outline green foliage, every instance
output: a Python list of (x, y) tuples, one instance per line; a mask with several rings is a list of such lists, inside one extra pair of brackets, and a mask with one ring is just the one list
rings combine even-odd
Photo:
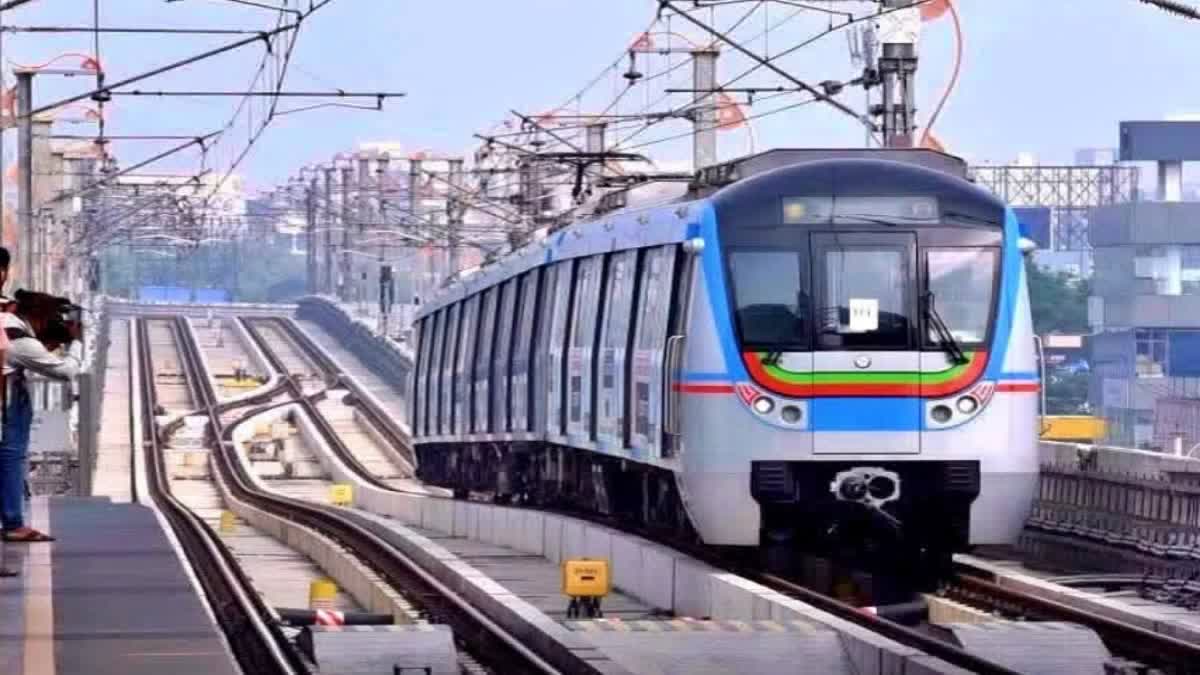
[(1053, 273), (1039, 267), (1031, 262), (1027, 262), (1026, 266), (1028, 274), (1034, 329), (1035, 333), (1042, 335), (1049, 333), (1086, 333), (1090, 330), (1087, 321), (1087, 299), (1090, 293), (1090, 280), (1080, 279), (1064, 272)]

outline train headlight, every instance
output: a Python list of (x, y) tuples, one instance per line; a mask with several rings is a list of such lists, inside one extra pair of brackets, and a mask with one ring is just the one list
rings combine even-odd
[(957, 399), (956, 406), (958, 411), (966, 415), (974, 414), (979, 407), (979, 403), (975, 398), (968, 396), (964, 396)]
[(772, 412), (775, 407), (775, 403), (771, 398), (764, 396), (760, 396), (754, 400), (752, 406), (756, 412), (762, 415), (766, 415)]
[(952, 417), (953, 413), (952, 409), (948, 405), (940, 404), (933, 407), (930, 413), (933, 420), (941, 424), (949, 422)]
[(793, 405), (786, 405), (781, 410), (780, 414), (781, 418), (785, 423), (792, 424), (796, 424), (800, 422), (803, 416), (802, 410), (798, 407)]

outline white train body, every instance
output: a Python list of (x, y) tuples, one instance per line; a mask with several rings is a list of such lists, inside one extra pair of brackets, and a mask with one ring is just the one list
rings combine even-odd
[(962, 178), (966, 171), (956, 159), (923, 151), (774, 151), (714, 168), (682, 199), (643, 208), (623, 208), (569, 225), (445, 290), (420, 311), (412, 427), (424, 481), (529, 502), (565, 502), (655, 525), (691, 527), (707, 544), (754, 547), (769, 541), (822, 549), (875, 538), (928, 551), (958, 551), (971, 544), (1014, 542), (1036, 485), (1037, 375), (1027, 288), (1017, 225), (1010, 209)]

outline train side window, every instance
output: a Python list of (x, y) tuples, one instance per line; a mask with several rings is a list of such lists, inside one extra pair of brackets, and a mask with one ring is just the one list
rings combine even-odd
[(568, 351), (568, 419), (567, 424), (568, 436), (581, 440), (590, 439), (593, 427), (594, 355), (596, 348), (598, 308), (603, 299), (600, 292), (605, 258), (602, 254), (587, 258), (580, 262), (574, 286), (576, 298), (572, 314), (570, 347)]
[(447, 323), (445, 330), (442, 363), (443, 361), (442, 376), (439, 433), (444, 434), (453, 433), (454, 420), (453, 416), (454, 408), (453, 404), (455, 387), (454, 365), (458, 347), (460, 323), (459, 318), (461, 303), (457, 303), (449, 307), (447, 314)]
[(598, 380), (597, 385), (596, 436), (602, 446), (611, 449), (621, 449), (625, 443), (625, 415), (626, 367), (629, 331), (636, 278), (638, 250), (628, 250), (611, 255), (605, 290), (601, 295), (606, 299), (601, 328), (597, 366)]
[(547, 402), (547, 431), (551, 434), (559, 436), (565, 434), (567, 401), (566, 390), (566, 379), (567, 361), (565, 352), (569, 319), (573, 313), (572, 302), (574, 298), (573, 290), (576, 261), (572, 259), (560, 262), (555, 267), (556, 276), (554, 288), (553, 305), (546, 308), (550, 330), (547, 348)]
[(432, 322), (427, 318), (422, 318), (417, 324), (414, 331), (418, 338), (416, 378), (412, 396), (414, 425), (413, 432), (415, 436), (420, 437), (426, 433), (425, 426), (425, 413), (427, 409), (427, 389), (430, 347), (431, 341), (429, 331)]
[(457, 357), (455, 380), (456, 384), (454, 400), (454, 434), (470, 434), (471, 394), (473, 384), (474, 358), (477, 334), (479, 303), (479, 295), (474, 295), (463, 301), (461, 313), (462, 328)]
[(489, 429), (489, 384), (495, 321), (496, 297), (500, 287), (491, 287), (484, 292), (481, 307), (474, 376), (475, 383), (474, 424), (473, 429), (475, 433), (487, 433)]
[(515, 303), (517, 296), (517, 278), (512, 278), (502, 284), (495, 331), (496, 336), (494, 354), (492, 384), (492, 430), (496, 433), (504, 433), (508, 431), (508, 413), (510, 394), (509, 382), (511, 358), (511, 340), (516, 317)]
[(445, 324), (445, 316), (448, 311), (444, 309), (435, 313), (433, 349), (429, 374), (430, 380), (428, 428), (432, 436), (440, 433), (441, 423), (441, 379)]
[(634, 347), (629, 369), (631, 384), (629, 388), (630, 447), (644, 451), (651, 457), (663, 456), (662, 435), (662, 405), (664, 389), (664, 355), (677, 247), (669, 245), (652, 248), (645, 251), (641, 268), (633, 342)]
[(535, 315), (540, 273), (540, 269), (534, 268), (522, 277), (520, 294), (519, 313), (516, 333), (513, 341), (511, 395), (512, 417), (511, 422), (512, 430), (524, 432), (529, 430), (530, 410), (530, 393), (532, 344), (535, 328)]

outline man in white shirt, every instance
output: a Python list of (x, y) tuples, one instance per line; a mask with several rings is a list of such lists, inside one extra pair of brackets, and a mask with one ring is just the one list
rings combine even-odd
[[(74, 323), (65, 324), (59, 319), (70, 304), (64, 299), (41, 293), (17, 291), (16, 306), (12, 313), (0, 314), (0, 324), (9, 342), (4, 372), (6, 401), (3, 423), (3, 436), (0, 440), (0, 528), (4, 542), (23, 542), (27, 543), (53, 541), (52, 537), (28, 527), (24, 519), (24, 489), (31, 429), (34, 412), (27, 384), (33, 374), (55, 380), (70, 381), (79, 371), (79, 325)], [(73, 346), (75, 352), (60, 356), (56, 353), (62, 346)]]

